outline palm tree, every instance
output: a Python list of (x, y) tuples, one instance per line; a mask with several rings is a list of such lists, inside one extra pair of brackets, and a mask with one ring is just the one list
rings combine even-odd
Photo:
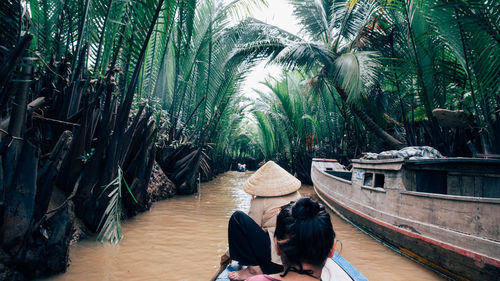
[[(123, 212), (132, 216), (151, 207), (147, 188), (157, 149), (165, 148), (155, 145), (169, 138), (157, 134), (160, 130), (157, 123), (165, 124), (168, 131), (173, 131), (177, 140), (190, 139), (195, 156), (179, 162), (178, 171), (197, 175), (199, 168), (207, 170), (206, 151), (210, 146), (219, 147), (217, 132), (223, 132), (229, 120), (235, 119), (237, 106), (233, 101), (244, 71), (238, 71), (238, 64), (228, 64), (228, 57), (237, 40), (224, 32), (228, 22), (227, 14), (238, 7), (238, 2), (225, 9), (220, 2), (187, 0), (155, 0), (133, 1), (109, 0), (56, 1), (42, 0), (7, 0), (0, 3), (0, 110), (1, 114), (0, 163), (0, 216), (7, 219), (0, 223), (2, 237), (1, 246), (12, 259), (10, 264), (30, 279), (46, 273), (39, 270), (49, 268), (55, 272), (63, 271), (67, 264), (67, 247), (71, 238), (73, 203), (76, 215), (93, 231), (102, 231), (98, 237), (104, 241), (117, 242), (122, 238), (119, 221)], [(54, 188), (60, 188), (67, 198), (59, 207), (49, 210), (49, 202)], [(158, 104), (158, 99), (168, 106), (175, 100), (173, 115), (169, 115)], [(48, 256), (24, 258), (32, 247)], [(53, 229), (48, 235), (35, 235), (43, 229)], [(47, 249), (58, 242), (60, 252)], [(47, 266), (57, 258), (57, 268)], [(57, 240), (47, 244), (47, 239)], [(174, 80), (176, 87), (169, 87)]]
[(420, 1), (381, 1), (383, 7), (378, 14), (378, 20), (374, 26), (365, 32), (360, 48), (364, 50), (375, 50), (381, 54), (382, 73), (379, 77), (379, 83), (384, 90), (384, 94), (396, 107), (388, 109), (397, 120), (402, 120), (406, 133), (407, 143), (414, 145), (421, 144), (423, 140), (419, 131), (425, 130), (425, 134), (430, 136), (430, 143), (448, 155), (463, 155), (464, 144), (469, 140), (453, 137), (463, 135), (458, 128), (447, 128), (438, 123), (433, 113), (434, 109), (459, 109), (470, 113), (474, 120), (470, 122), (463, 119), (463, 127), (476, 127), (479, 132), (482, 147), (485, 152), (495, 149), (498, 132), (493, 116), (496, 102), (495, 93), (499, 91), (499, 59), (500, 49), (496, 35), (499, 28), (494, 24), (495, 18), (494, 10), (498, 10), (500, 3), (485, 1)]
[[(292, 173), (296, 173), (298, 178), (305, 182), (310, 182), (310, 165), (313, 155), (321, 153), (321, 149), (335, 145), (331, 141), (333, 136), (331, 120), (326, 118), (324, 114), (326, 112), (322, 106), (327, 106), (329, 110), (331, 105), (322, 104), (323, 100), (316, 95), (304, 95), (304, 89), (303, 84), (311, 78), (298, 72), (283, 72), (279, 78), (269, 78), (263, 83), (269, 91), (257, 91), (260, 96), (250, 107), (258, 129), (257, 134), (262, 152), (266, 159), (274, 159), (285, 167), (289, 167)], [(332, 157), (333, 151), (327, 153), (327, 157)], [(320, 142), (322, 147), (317, 147)]]
[(499, 106), (500, 80), (500, 42), (499, 38), (500, 30), (498, 23), (500, 4), (496, 1), (483, 1), (475, 0), (466, 2), (453, 0), (445, 1), (430, 1), (425, 3), (422, 8), (442, 45), (450, 54), (449, 58), (460, 64), (453, 73), (462, 71), (466, 74), (462, 79), (465, 88), (469, 90), (472, 100), (471, 112), (475, 118), (476, 124), (483, 128), (482, 135), (482, 146), (486, 153), (492, 150), (499, 153), (500, 128), (498, 120), (499, 112), (494, 108)]
[[(226, 146), (219, 144), (223, 139), (217, 137), (231, 132), (231, 127), (222, 126), (237, 116), (232, 116), (241, 112), (234, 112), (233, 108), (239, 108), (237, 102), (237, 94), (243, 78), (250, 68), (242, 66), (243, 62), (234, 63), (228, 59), (235, 48), (238, 39), (229, 27), (230, 21), (229, 14), (240, 5), (244, 5), (244, 1), (235, 1), (228, 5), (223, 5), (222, 1), (207, 1), (199, 4), (193, 15), (193, 25), (192, 30), (185, 34), (188, 30), (176, 28), (172, 34), (172, 40), (168, 43), (166, 56), (161, 70), (162, 82), (155, 90), (156, 97), (160, 98), (162, 106), (168, 113), (166, 125), (166, 136), (161, 136), (162, 142), (157, 159), (159, 163), (176, 184), (180, 186), (179, 192), (189, 194), (196, 191), (195, 180), (198, 176), (200, 163), (209, 162), (208, 155), (217, 156), (220, 148)], [(202, 169), (207, 176), (212, 173), (211, 168)], [(187, 35), (191, 40), (189, 44), (184, 43)], [(215, 148), (214, 154), (210, 151)], [(184, 21), (181, 17), (178, 21)], [(177, 27), (182, 23), (178, 22)]]
[[(97, 230), (100, 219), (110, 201), (108, 196), (99, 196), (104, 187), (116, 178), (120, 166), (124, 168), (124, 176), (132, 185), (129, 196), (144, 194), (154, 158), (153, 140), (156, 133), (153, 123), (147, 123), (151, 115), (143, 106), (129, 126), (129, 117), (138, 85), (142, 83), (143, 64), (152, 37), (158, 37), (155, 29), (162, 22), (158, 20), (168, 13), (177, 1), (150, 0), (139, 3), (109, 0), (91, 1), (39, 1), (3, 1), (0, 10), (2, 14), (2, 44), (9, 44), (2, 48), (2, 69), (5, 78), (2, 82), (2, 93), (8, 93), (0, 106), (6, 110), (2, 124), (11, 127), (15, 125), (14, 136), (22, 138), (23, 147), (28, 148), (30, 143), (34, 144), (33, 152), (39, 149), (44, 153), (49, 153), (56, 158), (40, 161), (40, 170), (36, 170), (38, 161), (24, 168), (38, 179), (35, 197), (27, 201), (24, 207), (36, 210), (22, 223), (36, 226), (28, 231), (36, 231), (38, 221), (47, 216), (48, 202), (56, 185), (75, 203), (77, 215), (82, 218), (91, 230)], [(18, 53), (23, 54), (26, 49), (30, 58), (21, 64), (25, 75), (22, 79), (13, 77), (10, 70)], [(13, 102), (9, 97), (13, 92), (14, 80), (23, 81), (25, 92), (15, 97), (23, 112), (10, 111)], [(127, 209), (147, 208), (147, 197), (135, 203), (124, 196)], [(2, 198), (21, 193), (15, 190), (15, 186), (27, 186), (13, 182), (2, 189)], [(22, 170), (26, 159), (11, 159), (12, 166)], [(17, 233), (25, 237), (30, 236), (15, 229), (3, 229), (4, 234)], [(28, 103), (42, 109), (43, 113), (33, 113), (34, 109), (26, 110)], [(48, 213), (67, 211), (66, 204)], [(15, 200), (10, 200), (11, 210), (17, 209)], [(120, 67), (130, 69), (126, 76), (120, 71)], [(139, 142), (144, 146), (140, 150), (133, 147)], [(31, 80), (31, 69), (39, 79)], [(2, 246), (8, 247), (11, 242), (9, 237)], [(20, 173), (8, 171), (9, 177)], [(43, 140), (32, 138), (38, 133)], [(106, 169), (108, 173), (100, 173), (100, 169)], [(0, 158), (5, 159), (6, 155), (3, 151)], [(25, 24), (25, 19), (31, 21), (30, 25)], [(110, 231), (111, 235), (116, 235), (117, 231)], [(155, 83), (148, 77), (147, 82)], [(112, 117), (116, 109), (118, 115)], [(27, 136), (22, 132), (31, 132)], [(17, 216), (13, 213), (6, 216)]]
[(253, 60), (269, 57), (270, 61), (289, 68), (304, 67), (306, 71), (310, 69), (316, 69), (316, 77), (320, 83), (324, 83), (332, 96), (338, 94), (341, 99), (362, 122), (371, 131), (381, 138), (391, 147), (401, 147), (403, 143), (391, 135), (375, 122), (359, 106), (362, 96), (367, 94), (374, 82), (378, 65), (377, 54), (373, 52), (359, 50), (358, 45), (362, 39), (365, 28), (375, 20), (375, 16), (380, 6), (374, 1), (316, 1), (312, 0), (302, 1), (290, 1), (295, 8), (294, 14), (299, 20), (303, 28), (304, 36), (300, 37), (286, 32), (278, 28), (253, 19), (248, 20), (240, 26), (241, 35), (247, 43), (241, 45), (234, 54), (233, 59), (238, 60), (244, 59)]

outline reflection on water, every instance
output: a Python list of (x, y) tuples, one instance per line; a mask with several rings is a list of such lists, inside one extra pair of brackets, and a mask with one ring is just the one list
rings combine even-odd
[[(71, 248), (70, 256), (72, 261), (67, 273), (62, 274), (47, 280), (194, 280), (208, 280), (218, 268), (219, 257), (226, 248), (227, 242), (227, 222), (232, 212), (238, 209), (247, 211), (251, 197), (240, 188), (251, 173), (228, 172), (207, 183), (202, 184), (200, 196), (180, 196), (161, 202), (155, 203), (150, 211), (139, 215), (123, 224), (124, 238), (117, 246), (106, 245), (90, 240), (81, 242)], [(332, 215), (335, 230), (343, 245), (342, 255), (347, 259), (370, 280), (440, 280), (436, 274), (409, 260), (396, 254), (337, 217)], [(312, 187), (306, 186), (299, 191), (304, 195), (313, 195)]]

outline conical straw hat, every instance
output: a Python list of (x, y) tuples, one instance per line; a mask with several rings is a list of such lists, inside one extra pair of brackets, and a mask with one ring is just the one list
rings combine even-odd
[(271, 197), (280, 196), (292, 193), (298, 190), (301, 186), (301, 182), (273, 161), (268, 161), (251, 176), (243, 185), (244, 191), (252, 195), (266, 197)]

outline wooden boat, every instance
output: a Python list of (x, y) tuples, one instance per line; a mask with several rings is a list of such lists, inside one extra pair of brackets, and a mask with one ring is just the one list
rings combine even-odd
[[(326, 263), (322, 273), (321, 280), (326, 281), (369, 281), (358, 271), (346, 260), (338, 253), (335, 253), (332, 259), (328, 259)], [(241, 268), (237, 263), (233, 263), (226, 268), (218, 277), (215, 281), (230, 281), (228, 275), (230, 272), (240, 270)]]
[(345, 218), (374, 236), (393, 246), (403, 254), (432, 267), (436, 270), (454, 279), (489, 280), (500, 280), (500, 161), (491, 159), (465, 158), (447, 158), (412, 160), (398, 158), (382, 160), (352, 160), (352, 170), (348, 171), (335, 160), (323, 159), (313, 159), (311, 173), (314, 188), (320, 199)]

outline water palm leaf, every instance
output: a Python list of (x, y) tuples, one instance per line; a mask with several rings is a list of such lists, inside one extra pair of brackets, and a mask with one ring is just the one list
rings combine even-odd
[(122, 169), (118, 166), (118, 176), (112, 180), (109, 184), (104, 187), (99, 197), (106, 196), (108, 197), (108, 204), (102, 216), (99, 224), (97, 240), (101, 242), (107, 242), (113, 244), (117, 244), (123, 238), (123, 234), (121, 224), (122, 200), (122, 181), (125, 185), (127, 190), (137, 204), (137, 201), (126, 181), (123, 175)]

